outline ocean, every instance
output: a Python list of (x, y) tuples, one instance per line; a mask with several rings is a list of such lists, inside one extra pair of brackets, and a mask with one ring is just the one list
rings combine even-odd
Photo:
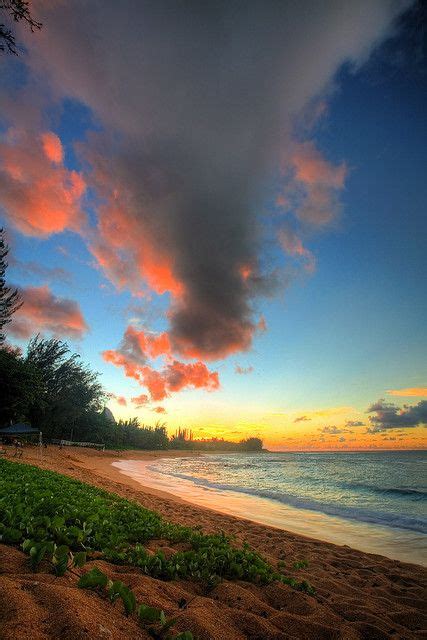
[(305, 535), (406, 561), (427, 565), (427, 451), (386, 451), (380, 452), (352, 452), (233, 454), (206, 454), (193, 457), (163, 458), (148, 462), (128, 460), (114, 463), (123, 472), (146, 485), (170, 492), (194, 503)]

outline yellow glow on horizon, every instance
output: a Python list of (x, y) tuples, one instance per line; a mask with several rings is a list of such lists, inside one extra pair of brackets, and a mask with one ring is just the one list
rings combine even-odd
[(195, 408), (176, 402), (166, 401), (167, 414), (156, 414), (147, 407), (139, 410), (118, 405), (116, 401), (110, 401), (110, 406), (116, 418), (126, 419), (136, 415), (142, 424), (154, 425), (158, 421), (166, 424), (169, 434), (173, 434), (178, 427), (184, 427), (192, 430), (194, 439), (222, 438), (236, 442), (251, 435), (262, 438), (267, 449), (274, 450), (303, 450), (307, 451), (338, 450), (415, 449), (427, 448), (426, 430), (421, 426), (409, 429), (389, 429), (383, 432), (374, 434), (367, 433), (368, 420), (365, 414), (347, 406), (329, 407), (288, 412), (278, 411), (267, 412), (261, 407), (252, 407), (238, 408), (225, 404), (213, 403)]

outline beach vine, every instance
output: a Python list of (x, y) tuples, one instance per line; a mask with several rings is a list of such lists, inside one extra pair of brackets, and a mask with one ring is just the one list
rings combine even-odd
[[(0, 542), (20, 546), (29, 555), (32, 568), (36, 570), (42, 562), (48, 562), (56, 575), (82, 568), (87, 560), (97, 558), (114, 563), (138, 567), (144, 574), (163, 580), (192, 579), (203, 583), (207, 591), (215, 587), (222, 579), (241, 580), (262, 584), (279, 581), (310, 594), (314, 593), (313, 587), (306, 581), (299, 581), (276, 570), (246, 543), (239, 547), (223, 533), (205, 534), (198, 529), (168, 522), (161, 515), (134, 502), (60, 474), (35, 467), (0, 459)], [(110, 584), (105, 576), (105, 583), (114, 599), (121, 598), (125, 607), (133, 607), (133, 597), (125, 585)], [(167, 556), (161, 548), (154, 552), (144, 546), (152, 539), (171, 543), (180, 543), (185, 548)], [(80, 586), (85, 586), (85, 580), (90, 582), (91, 573), (79, 574)]]

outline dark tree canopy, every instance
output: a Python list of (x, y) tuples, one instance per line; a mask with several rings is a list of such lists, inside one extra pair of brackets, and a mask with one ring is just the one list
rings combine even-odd
[[(24, 0), (0, 0), (0, 7), (1, 15), (7, 16), (10, 22), (14, 23), (25, 22), (32, 32), (41, 28), (42, 24), (34, 19), (31, 14), (28, 1)], [(18, 56), (18, 46), (16, 42), (15, 36), (11, 28), (0, 21), (0, 52), (8, 52)]]
[[(64, 428), (68, 435), (85, 412), (95, 412), (101, 409), (104, 398), (104, 391), (98, 380), (98, 375), (80, 362), (80, 356), (76, 354), (71, 354), (69, 346), (56, 338), (44, 339), (37, 336), (29, 342), (25, 362), (39, 371), (40, 381), (40, 390), (37, 400), (31, 408), (29, 418), (32, 423), (46, 433), (58, 433)], [(64, 432), (61, 437), (65, 436)]]
[(5, 275), (8, 264), (6, 258), (9, 252), (9, 248), (5, 240), (5, 234), (3, 228), (0, 228), (0, 345), (4, 343), (5, 337), (4, 330), (4, 326), (11, 322), (13, 313), (22, 306), (22, 301), (17, 289), (10, 288), (6, 284)]
[(243, 451), (252, 452), (258, 451), (262, 451), (263, 447), (263, 442), (260, 438), (256, 437), (250, 437), (248, 438), (240, 441), (240, 446)]
[(26, 422), (32, 407), (36, 402), (41, 389), (41, 382), (38, 370), (27, 362), (21, 355), (19, 350), (4, 346), (0, 348), (0, 387), (1, 391), (0, 414), (0, 427), (6, 426), (11, 422)]

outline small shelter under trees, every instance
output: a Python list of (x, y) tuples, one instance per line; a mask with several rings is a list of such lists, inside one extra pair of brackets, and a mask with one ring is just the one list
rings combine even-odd
[(40, 433), (39, 429), (34, 428), (24, 423), (17, 423), (1, 429), (0, 430), (0, 436), (7, 435), (7, 436), (30, 435), (38, 434)]

